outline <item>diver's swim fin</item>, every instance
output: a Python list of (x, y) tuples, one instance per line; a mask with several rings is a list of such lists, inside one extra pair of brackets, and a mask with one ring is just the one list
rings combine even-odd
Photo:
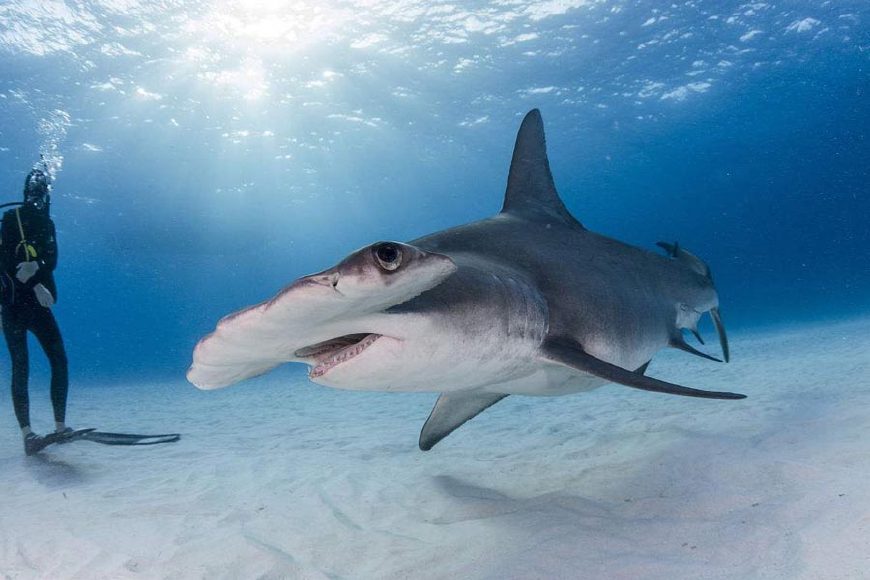
[(139, 445), (150, 445), (176, 442), (180, 440), (181, 435), (176, 433), (170, 434), (154, 434), (150, 435), (138, 434), (116, 433), (97, 431), (92, 430), (81, 437), (82, 439), (107, 445), (122, 445), (126, 446)]
[(96, 430), (93, 428), (84, 428), (86, 429), (70, 430), (50, 433), (43, 436), (37, 436), (27, 441), (25, 447), (25, 451), (26, 455), (33, 455), (41, 451), (50, 445), (55, 444), (67, 443), (84, 438), (89, 434)]

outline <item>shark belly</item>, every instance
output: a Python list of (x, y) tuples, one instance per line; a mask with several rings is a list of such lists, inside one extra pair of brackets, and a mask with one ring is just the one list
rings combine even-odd
[(558, 396), (590, 391), (603, 385), (607, 382), (592, 375), (582, 374), (566, 369), (548, 365), (543, 365), (527, 376), (519, 377), (500, 383), (486, 386), (483, 390), (487, 392), (509, 395), (540, 396)]

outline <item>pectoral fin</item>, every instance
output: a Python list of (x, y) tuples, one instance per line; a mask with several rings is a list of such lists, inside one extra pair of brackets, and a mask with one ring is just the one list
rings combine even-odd
[(549, 360), (601, 378), (611, 382), (634, 388), (656, 392), (693, 397), (721, 399), (742, 399), (747, 396), (738, 393), (706, 391), (681, 386), (645, 376), (637, 372), (630, 371), (601, 360), (585, 352), (580, 344), (570, 339), (561, 337), (546, 338), (541, 348), (542, 355)]
[(496, 393), (462, 393), (448, 394), (444, 393), (440, 395), (427, 420), (422, 429), (419, 440), (419, 446), (421, 450), (428, 451), (436, 444), (464, 423), (507, 396), (506, 394)]

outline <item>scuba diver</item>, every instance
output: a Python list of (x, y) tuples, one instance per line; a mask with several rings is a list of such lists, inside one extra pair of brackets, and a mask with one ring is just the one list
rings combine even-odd
[(58, 297), (53, 272), (57, 263), (57, 247), (55, 226), (49, 214), (51, 181), (47, 166), (43, 160), (41, 169), (36, 167), (30, 171), (25, 181), (23, 203), (5, 204), (19, 206), (5, 212), (0, 223), (0, 301), (2, 308), (0, 319), (12, 362), (12, 380), (11, 387), (14, 409), (24, 440), (25, 454), (30, 455), (44, 447), (47, 440), (32, 431), (30, 425), (28, 384), (29, 378), (29, 358), (27, 340), (27, 331), (33, 332), (50, 362), (51, 374), (50, 392), (55, 422), (55, 434), (49, 435), (59, 442), (67, 434), (74, 431), (65, 424), (68, 387), (68, 369), (66, 352), (59, 328), (51, 309)]
[[(57, 264), (57, 247), (55, 226), (50, 216), (51, 177), (46, 161), (42, 158), (25, 179), (23, 201), (0, 204), (0, 207), (18, 206), (5, 212), (0, 223), (0, 320), (12, 361), (12, 397), (14, 409), (24, 441), (25, 454), (32, 455), (54, 443), (68, 443), (79, 439), (107, 445), (122, 446), (152, 445), (177, 442), (181, 437), (179, 433), (156, 434), (117, 433), (100, 431), (92, 428), (74, 430), (65, 424), (68, 387), (68, 371), (67, 358), (61, 333), (51, 309), (58, 297), (53, 272)], [(28, 381), (29, 375), (28, 330), (34, 334), (49, 360), (51, 371), (50, 393), (55, 422), (55, 432), (38, 436), (30, 427)]]

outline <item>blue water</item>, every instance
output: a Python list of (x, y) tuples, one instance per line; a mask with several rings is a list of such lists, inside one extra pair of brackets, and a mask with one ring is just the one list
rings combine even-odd
[(569, 209), (590, 229), (651, 249), (657, 240), (676, 240), (712, 265), (727, 324), (736, 328), (863, 314), (870, 310), (870, 191), (870, 73), (870, 7), (865, 1), (755, 3), (614, 1), (428, 3), (424, 2), (212, 2), (93, 0), (37, 6), (18, 0), (0, 5), (0, 187), (4, 200), (18, 200), (25, 175), (42, 152), (54, 167), (53, 216), (60, 234), (59, 301), (55, 309), (68, 346), (73, 382), (182, 377), (197, 339), (230, 311), (267, 298), (298, 276), (328, 267), (353, 249), (379, 239), (405, 240), (492, 214), (499, 210), (516, 129), (527, 110), (541, 108), (555, 181)]

